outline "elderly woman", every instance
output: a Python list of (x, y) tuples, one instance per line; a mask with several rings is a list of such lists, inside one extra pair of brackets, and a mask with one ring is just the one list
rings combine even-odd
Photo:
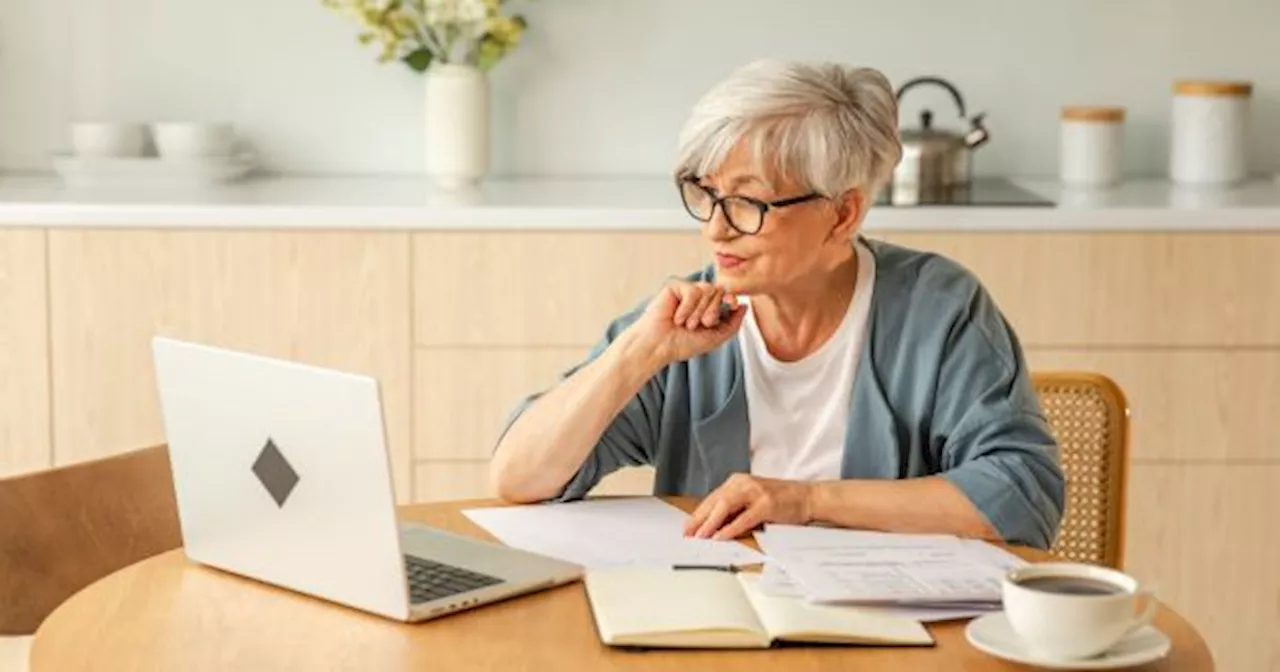
[(654, 465), (656, 494), (706, 496), (686, 524), (686, 535), (732, 539), (763, 523), (817, 524), (887, 531), (947, 533), (1045, 547), (1052, 545), (1063, 511), (1064, 483), (1054, 439), (1042, 413), (1017, 338), (977, 278), (944, 257), (862, 238), (859, 225), (900, 158), (895, 93), (878, 71), (832, 65), (758, 62), (737, 71), (699, 100), (681, 135), (675, 179), (686, 209), (700, 226), (715, 263), (685, 278), (672, 280), (643, 305), (611, 322), (591, 355), (548, 391), (531, 396), (516, 410), (494, 453), (491, 474), (500, 497), (518, 502), (581, 498), (605, 475), (623, 466)]

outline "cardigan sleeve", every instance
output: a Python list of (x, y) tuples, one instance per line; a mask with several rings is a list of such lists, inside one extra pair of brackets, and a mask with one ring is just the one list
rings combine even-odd
[(941, 364), (934, 407), (933, 440), (940, 447), (941, 475), (961, 490), (1007, 542), (1047, 549), (1053, 544), (1064, 510), (1065, 484), (1059, 461), (1059, 448), (1041, 408), (1018, 340), (986, 292), (978, 287), (964, 314), (953, 323)]

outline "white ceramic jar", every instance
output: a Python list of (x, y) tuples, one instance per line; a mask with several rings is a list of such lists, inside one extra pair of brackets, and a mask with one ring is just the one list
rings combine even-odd
[(1188, 185), (1228, 185), (1245, 180), (1247, 168), (1247, 128), (1252, 85), (1246, 82), (1206, 81), (1179, 81), (1174, 87), (1170, 157), (1170, 177), (1175, 182)]
[(489, 114), (488, 83), (484, 72), (474, 67), (455, 64), (436, 64), (428, 68), (425, 74), (425, 163), (427, 175), (441, 188), (450, 189), (474, 187), (487, 172), (489, 165)]
[(1109, 107), (1072, 106), (1064, 108), (1061, 112), (1059, 164), (1060, 179), (1065, 185), (1090, 187), (1103, 187), (1115, 185), (1120, 181), (1122, 172), (1124, 107)]

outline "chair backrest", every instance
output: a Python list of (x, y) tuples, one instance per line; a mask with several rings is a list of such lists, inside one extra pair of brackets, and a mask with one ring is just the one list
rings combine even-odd
[(1123, 562), (1126, 472), (1129, 434), (1129, 410), (1123, 392), (1115, 382), (1105, 376), (1093, 373), (1061, 372), (1034, 372), (1033, 381), (1061, 451), (1060, 456), (1066, 480), (1066, 508), (1058, 536), (1050, 551), (1056, 558), (1120, 568)]
[(167, 448), (158, 446), (97, 460), (0, 480), (0, 634), (12, 635), (29, 634), (65, 599), (97, 579), (144, 558), (182, 545)]

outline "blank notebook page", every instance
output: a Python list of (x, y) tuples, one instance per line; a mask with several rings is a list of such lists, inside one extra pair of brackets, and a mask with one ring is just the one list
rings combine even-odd
[(762, 633), (763, 629), (746, 598), (735, 574), (711, 570), (687, 570), (673, 571), (638, 569), (612, 569), (587, 573), (585, 582), (601, 634), (606, 640), (637, 634), (735, 630)]

